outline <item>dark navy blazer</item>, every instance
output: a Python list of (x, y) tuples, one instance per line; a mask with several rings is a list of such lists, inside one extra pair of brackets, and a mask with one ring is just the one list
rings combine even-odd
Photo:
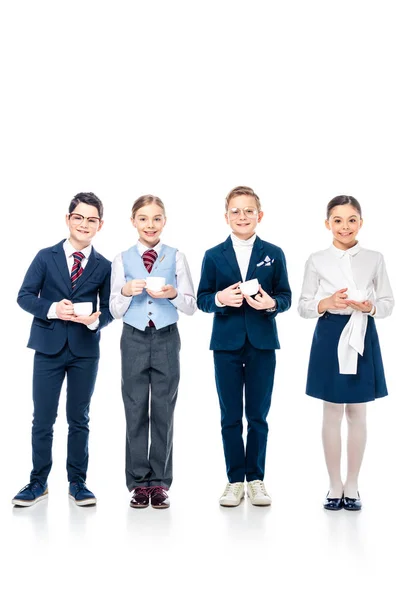
[[(197, 297), (197, 305), (202, 311), (214, 313), (213, 329), (210, 346), (210, 350), (236, 350), (244, 346), (246, 335), (253, 346), (259, 349), (275, 349), (280, 348), (275, 320), (276, 314), (288, 310), (291, 304), (291, 291), (289, 285), (284, 253), (280, 248), (264, 241), (257, 237), (254, 243), (247, 273), (246, 280), (257, 278), (262, 287), (276, 302), (276, 312), (259, 311), (249, 306), (245, 300), (240, 308), (226, 307), (219, 308), (215, 302), (215, 294), (242, 279), (232, 242), (230, 236), (226, 241), (208, 250), (205, 254), (203, 261), (200, 281)], [(271, 260), (265, 262), (266, 257)]]
[[(54, 246), (40, 250), (29, 267), (18, 295), (17, 301), (20, 307), (34, 315), (31, 330), (28, 347), (45, 354), (52, 355), (57, 354), (67, 342), (72, 353), (79, 357), (99, 357), (99, 351), (100, 329), (111, 322), (113, 318), (109, 310), (111, 262), (105, 258), (92, 247), (87, 264), (74, 289), (72, 290), (70, 275), (63, 246), (64, 240)], [(76, 302), (92, 302), (94, 313), (97, 309), (98, 301), (101, 314), (99, 318), (100, 323), (97, 331), (92, 331), (85, 325), (57, 319), (48, 319), (47, 314), (53, 302), (58, 302), (64, 298)]]

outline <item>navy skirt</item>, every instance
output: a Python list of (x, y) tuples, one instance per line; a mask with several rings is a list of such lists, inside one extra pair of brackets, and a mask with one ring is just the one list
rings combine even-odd
[(361, 403), (371, 401), (388, 395), (378, 336), (373, 317), (368, 317), (368, 322), (364, 344), (364, 352), (363, 356), (358, 355), (357, 374), (352, 375), (344, 374), (339, 374), (338, 351), (338, 342), (343, 329), (351, 316), (325, 313), (318, 321), (313, 337), (307, 379), (306, 394), (326, 401), (340, 404), (349, 403)]

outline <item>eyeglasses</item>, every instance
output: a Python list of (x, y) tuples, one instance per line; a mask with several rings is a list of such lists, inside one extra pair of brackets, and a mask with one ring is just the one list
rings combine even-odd
[(81, 224), (86, 220), (87, 220), (88, 226), (92, 228), (93, 228), (97, 227), (100, 223), (101, 219), (98, 217), (84, 217), (84, 216), (77, 213), (71, 213), (68, 215), (70, 221), (73, 225), (77, 226)]
[(243, 216), (251, 219), (256, 218), (258, 214), (258, 210), (256, 208), (250, 207), (246, 207), (242, 209), (234, 207), (228, 209), (228, 213), (229, 217), (233, 220), (237, 219), (243, 212)]

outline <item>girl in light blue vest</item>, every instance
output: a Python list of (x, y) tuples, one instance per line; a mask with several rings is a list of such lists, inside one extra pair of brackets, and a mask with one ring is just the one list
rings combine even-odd
[(131, 220), (139, 235), (138, 243), (115, 257), (112, 265), (110, 311), (115, 318), (123, 318), (123, 331), (121, 339), (122, 377), (122, 390), (126, 419), (126, 481), (128, 489), (132, 494), (130, 505), (134, 508), (144, 508), (151, 504), (155, 508), (168, 508), (170, 503), (167, 491), (172, 483), (172, 461), (173, 417), (179, 382), (179, 362), (180, 340), (177, 325), (179, 311), (191, 316), (197, 308), (192, 280), (185, 256), (174, 248), (162, 244), (160, 237), (166, 222), (164, 203), (157, 196), (147, 195), (139, 198), (133, 203)]

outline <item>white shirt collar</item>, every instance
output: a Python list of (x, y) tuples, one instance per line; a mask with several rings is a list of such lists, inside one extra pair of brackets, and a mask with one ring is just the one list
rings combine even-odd
[[(70, 242), (69, 239), (66, 239), (63, 245), (64, 250), (67, 256), (68, 257), (72, 257), (73, 253), (78, 251)], [(92, 245), (89, 245), (83, 249), (79, 251), (83, 253), (86, 259), (88, 259), (90, 255), (92, 249)]]
[(338, 258), (341, 258), (347, 254), (353, 256), (357, 255), (361, 249), (359, 242), (358, 241), (355, 245), (347, 250), (342, 250), (338, 248), (332, 244), (330, 248)]
[(147, 247), (138, 240), (137, 245), (138, 251), (140, 255), (141, 256), (142, 256), (144, 252), (149, 250), (153, 250), (159, 255), (162, 244), (161, 239), (157, 244), (157, 245), (152, 248)]
[(252, 237), (246, 240), (243, 240), (239, 238), (233, 233), (231, 233), (231, 237), (233, 245), (233, 246), (237, 247), (238, 246), (246, 247), (253, 246), (254, 243), (256, 238), (256, 233), (254, 233)]

